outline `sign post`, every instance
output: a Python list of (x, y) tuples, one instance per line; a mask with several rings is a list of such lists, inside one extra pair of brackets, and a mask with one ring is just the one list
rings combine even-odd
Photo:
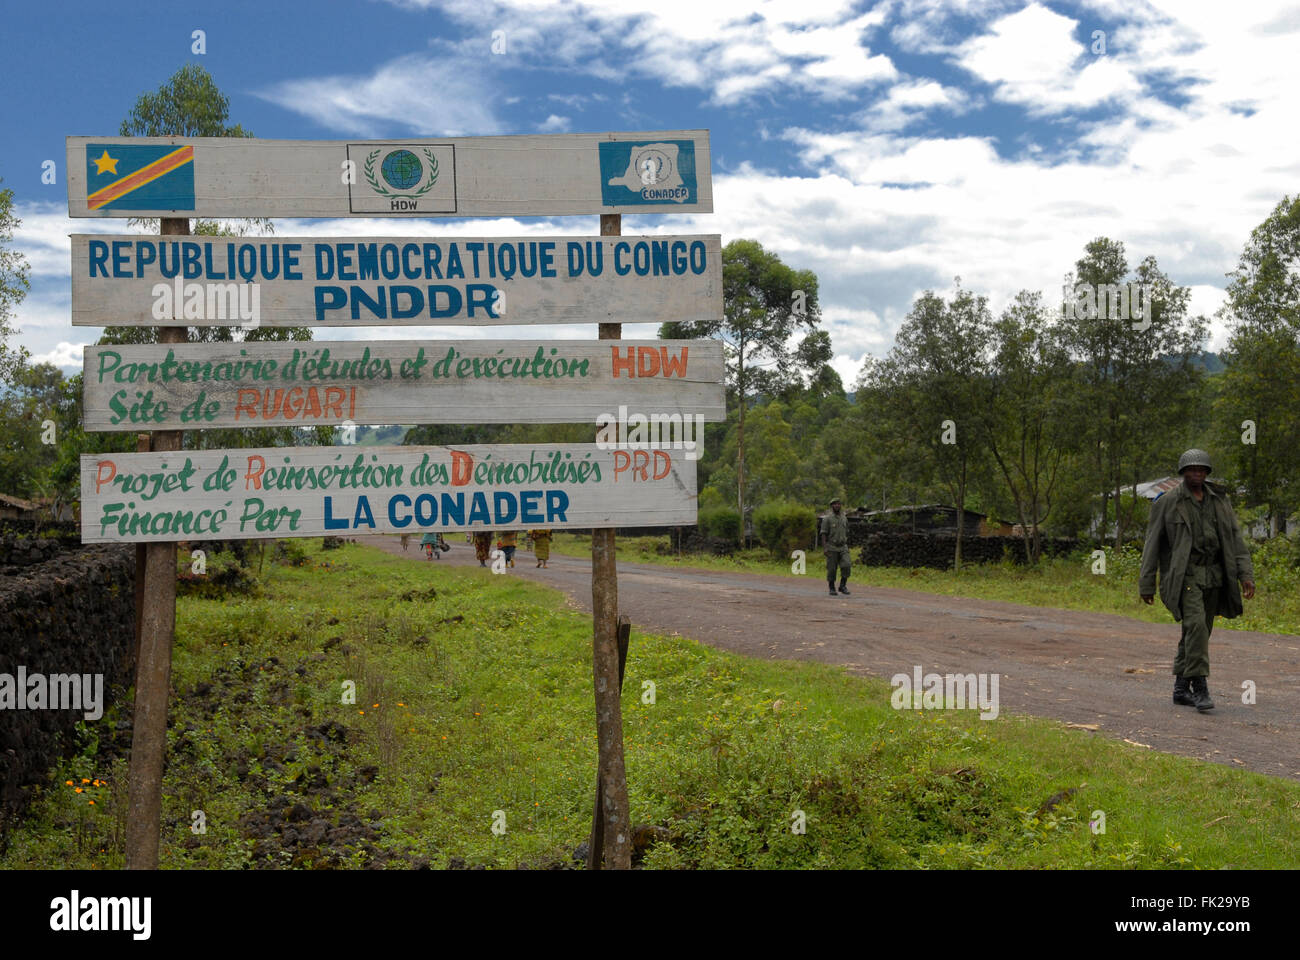
[[(626, 779), (621, 702), (621, 684), (618, 645), (618, 603), (615, 531), (611, 528), (592, 530), (593, 668), (598, 744), (598, 809), (589, 850), (588, 868), (601, 869), (601, 847), (611, 869), (631, 869), (631, 843), (630, 808)], [(621, 214), (601, 215), (600, 227), (602, 236), (621, 236)], [(598, 336), (600, 340), (621, 340), (621, 323), (601, 323)], [(598, 843), (595, 834), (603, 825), (603, 836)]]
[[(125, 863), (127, 869), (151, 870), (158, 869), (161, 820), (161, 800), (166, 741), (166, 729), (172, 646), (174, 637), (177, 572), (175, 542), (146, 543), (140, 638), (138, 655), (128, 793)], [(152, 451), (180, 451), (183, 433), (178, 430), (154, 431), (150, 445)], [(188, 218), (162, 218), (160, 232), (164, 237), (190, 234)], [(187, 327), (166, 326), (159, 329), (159, 341), (167, 345), (187, 342)]]

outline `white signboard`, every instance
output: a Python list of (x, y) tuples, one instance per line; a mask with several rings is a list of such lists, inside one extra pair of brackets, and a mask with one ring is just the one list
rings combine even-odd
[(273, 238), (76, 235), (72, 239), (72, 323), (85, 326), (153, 325), (175, 319), (189, 326), (234, 325), (246, 326), (464, 325), (721, 320), (723, 308), (720, 239), (717, 235), (524, 238)]
[(84, 426), (90, 431), (127, 431), (221, 427), (310, 426), (347, 424), (530, 423), (594, 422), (603, 414), (617, 415), (620, 408), (685, 430), (697, 416), (700, 422), (725, 420), (723, 349), (720, 341), (494, 341), (276, 342), (116, 346), (91, 346), (84, 348)]
[(470, 217), (550, 216), (613, 213), (712, 213), (709, 136), (706, 130), (365, 141), (291, 141), (244, 138), (163, 138), (67, 137), (69, 212), (72, 217)]
[(446, 447), (299, 447), (84, 455), (81, 459), (82, 541), (86, 543), (233, 539), (544, 528), (550, 529), (694, 524), (697, 512), (695, 461), (678, 450), (600, 449), (594, 445), (517, 444)]

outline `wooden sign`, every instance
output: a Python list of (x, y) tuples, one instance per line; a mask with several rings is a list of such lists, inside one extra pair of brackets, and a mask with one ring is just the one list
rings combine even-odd
[(583, 214), (712, 212), (709, 135), (706, 130), (363, 141), (292, 141), (245, 138), (161, 138), (67, 137), (69, 212), (72, 217), (470, 217), (558, 216)]
[(517, 238), (272, 238), (75, 235), (72, 239), (72, 323), (85, 326), (152, 325), (174, 320), (189, 326), (235, 325), (254, 326), (462, 325), (721, 320), (723, 308), (719, 235), (684, 236)]
[(599, 449), (596, 445), (516, 444), (448, 447), (298, 447), (83, 455), (81, 459), (82, 541), (86, 543), (240, 539), (478, 530), (652, 526), (696, 523), (696, 463), (678, 450)]
[(535, 423), (595, 422), (600, 415), (626, 410), (681, 428), (683, 421), (725, 421), (723, 346), (718, 340), (599, 341), (431, 341), (256, 342), (209, 344), (94, 346), (84, 347), (84, 427), (92, 432), (207, 427), (315, 426), (344, 424)]

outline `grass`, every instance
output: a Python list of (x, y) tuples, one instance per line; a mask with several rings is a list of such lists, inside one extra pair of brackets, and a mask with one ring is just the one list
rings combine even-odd
[[(596, 753), (588, 617), (566, 610), (557, 591), (476, 568), (445, 568), (357, 546), (322, 553), (314, 540), (302, 567), (268, 565), (256, 596), (179, 600), (161, 849), (164, 868), (544, 865), (567, 861), (590, 829)], [(982, 722), (973, 711), (894, 711), (888, 684), (825, 665), (749, 660), (682, 638), (633, 634), (622, 703), (633, 823), (666, 826), (674, 838), (645, 851), (644, 866), (659, 868), (1279, 868), (1300, 866), (1300, 783), (1139, 749), (1046, 720), (1010, 716)], [(121, 710), (114, 707), (56, 772), (10, 837), (0, 867), (120, 868), (126, 798), (126, 761), (108, 745)], [(1050, 810), (1045, 801), (1070, 787), (1078, 791)], [(1089, 829), (1103, 812), (1105, 833)]]
[[(1090, 554), (1044, 559), (1035, 569), (1009, 563), (965, 566), (960, 574), (928, 568), (870, 567), (857, 562), (857, 551), (850, 581), (863, 586), (889, 587), (915, 590), (934, 594), (1010, 602), (1025, 605), (1118, 614), (1146, 622), (1171, 623), (1171, 615), (1157, 597), (1151, 606), (1144, 605), (1136, 594), (1141, 552), (1128, 547), (1121, 551), (1105, 549), (1105, 574), (1093, 573), (1094, 560)], [(1257, 590), (1254, 600), (1246, 601), (1244, 615), (1234, 619), (1217, 618), (1214, 628), (1300, 634), (1300, 575), (1283, 540), (1258, 548), (1254, 556)], [(720, 571), (792, 575), (792, 562), (773, 559), (766, 548), (749, 548), (726, 558), (700, 554), (672, 555), (666, 537), (620, 537), (616, 542), (618, 561)], [(590, 557), (590, 536), (556, 534), (552, 550), (562, 555)], [(823, 582), (826, 574), (823, 554), (808, 550), (804, 559), (804, 576)]]

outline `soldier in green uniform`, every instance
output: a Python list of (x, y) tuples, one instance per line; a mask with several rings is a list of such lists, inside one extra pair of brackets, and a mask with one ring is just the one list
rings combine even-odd
[(1208, 689), (1210, 635), (1216, 614), (1232, 619), (1243, 613), (1243, 599), (1254, 599), (1253, 565), (1233, 512), (1222, 492), (1204, 480), (1212, 469), (1208, 453), (1193, 448), (1182, 455), (1178, 467), (1184, 482), (1155, 501), (1151, 511), (1140, 570), (1139, 591), (1143, 602), (1153, 604), (1158, 569), (1160, 598), (1183, 628), (1173, 668), (1175, 679), (1173, 703), (1195, 706), (1201, 713), (1215, 708)]
[(840, 573), (839, 594), (849, 595), (846, 585), (850, 572), (850, 556), (847, 536), (848, 532), (847, 519), (843, 513), (840, 499), (836, 496), (830, 503), (830, 512), (823, 517), (820, 532), (825, 544), (825, 553), (827, 565), (827, 579), (830, 596), (836, 596), (835, 573), (838, 566)]

